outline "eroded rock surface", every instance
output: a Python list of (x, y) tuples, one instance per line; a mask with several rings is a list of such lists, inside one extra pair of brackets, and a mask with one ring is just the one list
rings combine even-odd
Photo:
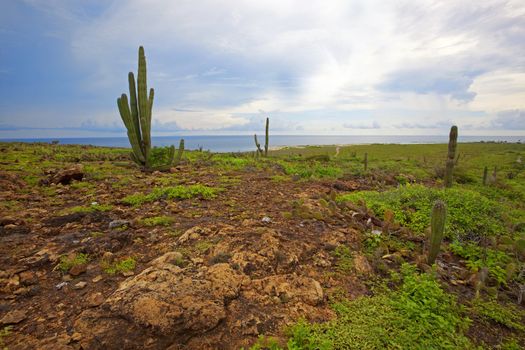
[[(138, 275), (124, 281), (99, 309), (85, 311), (76, 321), (75, 330), (82, 334), (81, 344), (84, 348), (95, 349), (107, 349), (118, 348), (123, 336), (133, 338), (132, 344), (138, 348), (160, 348), (169, 344), (182, 344), (193, 335), (202, 334), (216, 327), (226, 316), (226, 306), (229, 301), (238, 296), (243, 277), (226, 264), (218, 264), (208, 268), (203, 267), (196, 272), (173, 265), (171, 259), (174, 252), (169, 252), (152, 262), (151, 266)], [(153, 342), (149, 340), (152, 336), (157, 339)]]

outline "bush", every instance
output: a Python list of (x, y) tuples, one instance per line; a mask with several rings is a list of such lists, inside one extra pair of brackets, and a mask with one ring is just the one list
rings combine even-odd
[(362, 297), (352, 301), (346, 301), (332, 305), (337, 314), (336, 319), (322, 324), (311, 324), (301, 320), (290, 329), (290, 338), (287, 349), (467, 349), (473, 346), (463, 333), (469, 324), (469, 319), (462, 317), (460, 308), (453, 297), (442, 290), (438, 282), (430, 274), (417, 274), (413, 265), (403, 264), (402, 272), (403, 283), (398, 291), (388, 292), (371, 297)]
[(368, 191), (356, 192), (340, 196), (336, 199), (340, 201), (365, 202), (368, 208), (372, 209), (376, 215), (383, 217), (385, 212), (389, 210), (393, 212), (395, 221), (419, 234), (423, 234), (430, 223), (430, 216), (433, 203), (439, 199), (444, 201), (447, 205), (448, 210), (446, 232), (446, 237), (457, 237), (461, 239), (469, 239), (478, 240), (484, 235), (497, 235), (508, 232), (503, 217), (503, 210), (499, 204), (474, 191), (460, 188), (443, 189), (431, 188), (420, 185), (406, 185), (387, 192)]

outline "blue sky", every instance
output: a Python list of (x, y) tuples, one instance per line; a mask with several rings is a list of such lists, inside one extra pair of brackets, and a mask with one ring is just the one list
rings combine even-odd
[(138, 45), (145, 46), (148, 65), (148, 84), (156, 90), (153, 117), (155, 134), (248, 134), (262, 130), (264, 117), (269, 116), (274, 134), (318, 134), (357, 135), (444, 134), (453, 122), (458, 125), (463, 135), (525, 135), (525, 5), (524, 1), (439, 1), (311, 0), (224, 1), (94, 0), (2, 0), (0, 7), (0, 138), (25, 137), (126, 136), (116, 106), (116, 98), (127, 89), (127, 72), (136, 71)]

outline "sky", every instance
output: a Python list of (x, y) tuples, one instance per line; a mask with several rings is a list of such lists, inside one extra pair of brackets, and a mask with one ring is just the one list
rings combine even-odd
[(269, 116), (272, 134), (361, 135), (441, 135), (455, 123), (463, 135), (525, 135), (525, 2), (521, 0), (380, 1), (326, 0), (199, 0), (120, 0), (0, 0), (0, 138), (126, 136), (116, 103), (117, 96), (128, 92), (127, 73), (137, 70), (138, 46), (143, 45), (146, 53), (149, 87), (156, 88), (153, 112), (153, 135), (171, 135), (249, 134), (264, 131), (264, 119)]

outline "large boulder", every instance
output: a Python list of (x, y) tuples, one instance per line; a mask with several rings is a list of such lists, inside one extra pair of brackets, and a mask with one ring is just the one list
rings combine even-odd
[(75, 331), (82, 335), (80, 342), (84, 349), (150, 349), (163, 348), (175, 344), (183, 344), (194, 335), (204, 333), (213, 329), (226, 317), (226, 306), (229, 301), (238, 296), (243, 278), (227, 264), (217, 264), (210, 267), (201, 267), (198, 271), (183, 269), (173, 264), (172, 251), (151, 262), (151, 266), (138, 275), (124, 281), (116, 291), (97, 309), (84, 311), (75, 322)]

